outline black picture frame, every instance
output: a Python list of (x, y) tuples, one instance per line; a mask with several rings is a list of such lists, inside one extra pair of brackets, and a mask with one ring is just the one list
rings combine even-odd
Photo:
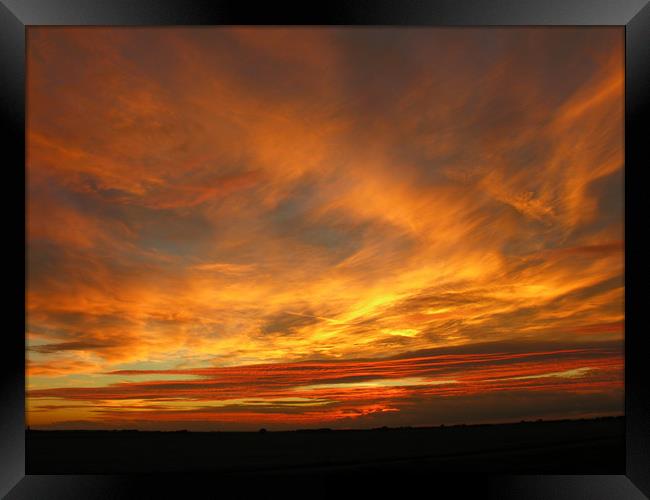
[[(3, 148), (5, 152), (4, 171), (9, 180), (4, 189), (6, 240), (6, 269), (17, 269), (25, 254), (25, 84), (25, 47), (26, 27), (40, 25), (407, 25), (434, 26), (488, 26), (537, 25), (624, 26), (626, 48), (625, 103), (625, 369), (626, 475), (614, 476), (488, 476), (480, 478), (428, 478), (436, 493), (443, 484), (453, 488), (454, 496), (509, 498), (566, 498), (605, 499), (650, 497), (650, 388), (645, 381), (650, 379), (642, 326), (643, 289), (647, 278), (647, 243), (643, 240), (646, 227), (641, 211), (645, 200), (645, 184), (641, 178), (648, 163), (650, 119), (650, 0), (364, 0), (318, 3), (304, 2), (283, 6), (278, 2), (167, 0), (0, 0), (0, 102)], [(25, 273), (8, 286), (5, 314), (12, 319), (3, 331), (0, 426), (0, 495), (9, 498), (136, 498), (191, 497), (187, 490), (200, 486), (209, 487), (210, 496), (220, 496), (225, 479), (217, 476), (185, 478), (166, 476), (25, 476)], [(255, 480), (237, 485), (241, 494), (257, 486)], [(376, 478), (374, 487), (385, 488), (392, 478)], [(321, 493), (334, 486), (331, 482), (315, 486)]]

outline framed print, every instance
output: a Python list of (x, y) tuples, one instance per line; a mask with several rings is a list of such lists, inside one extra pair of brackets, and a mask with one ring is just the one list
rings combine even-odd
[(17, 288), (11, 286), (4, 369), (1, 493), (9, 498), (173, 498), (234, 488), (247, 497), (257, 488), (340, 491), (342, 478), (365, 492), (432, 480), (455, 496), (507, 498), (641, 498), (650, 495), (648, 429), (650, 415), (641, 318), (647, 249), (642, 215), (650, 75), (650, 8), (645, 1), (489, 2), (358, 2), (281, 11), (278, 5), (161, 1), (2, 1), (2, 98), (11, 209), (9, 247), (23, 253), (25, 268)]

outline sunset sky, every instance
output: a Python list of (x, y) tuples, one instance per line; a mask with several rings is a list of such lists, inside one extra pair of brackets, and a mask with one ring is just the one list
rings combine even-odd
[(623, 162), (624, 29), (620, 28), (87, 28), (29, 27), (28, 36), (27, 101), (27, 424), (34, 428), (110, 428), (232, 430), (369, 427), (513, 421), (623, 414), (624, 319)]

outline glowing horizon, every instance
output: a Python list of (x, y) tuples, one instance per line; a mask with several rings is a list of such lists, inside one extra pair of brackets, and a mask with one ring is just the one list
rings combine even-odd
[(624, 263), (623, 218), (623, 156), (624, 34), (622, 28), (35, 28), (27, 29), (27, 424), (34, 428), (233, 429), (353, 428), (483, 422), (623, 414)]

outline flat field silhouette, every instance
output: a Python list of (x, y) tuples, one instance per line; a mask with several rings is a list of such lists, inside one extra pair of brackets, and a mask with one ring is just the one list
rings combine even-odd
[(107, 474), (172, 472), (176, 473), (211, 472), (234, 476), (256, 474), (286, 475), (397, 472), (467, 472), (517, 474), (625, 474), (625, 425), (624, 416), (592, 419), (524, 422), (508, 424), (466, 425), (430, 427), (385, 428), (362, 430), (307, 429), (294, 431), (222, 432), (82, 431), (50, 431), (28, 430), (26, 434), (26, 474)]

